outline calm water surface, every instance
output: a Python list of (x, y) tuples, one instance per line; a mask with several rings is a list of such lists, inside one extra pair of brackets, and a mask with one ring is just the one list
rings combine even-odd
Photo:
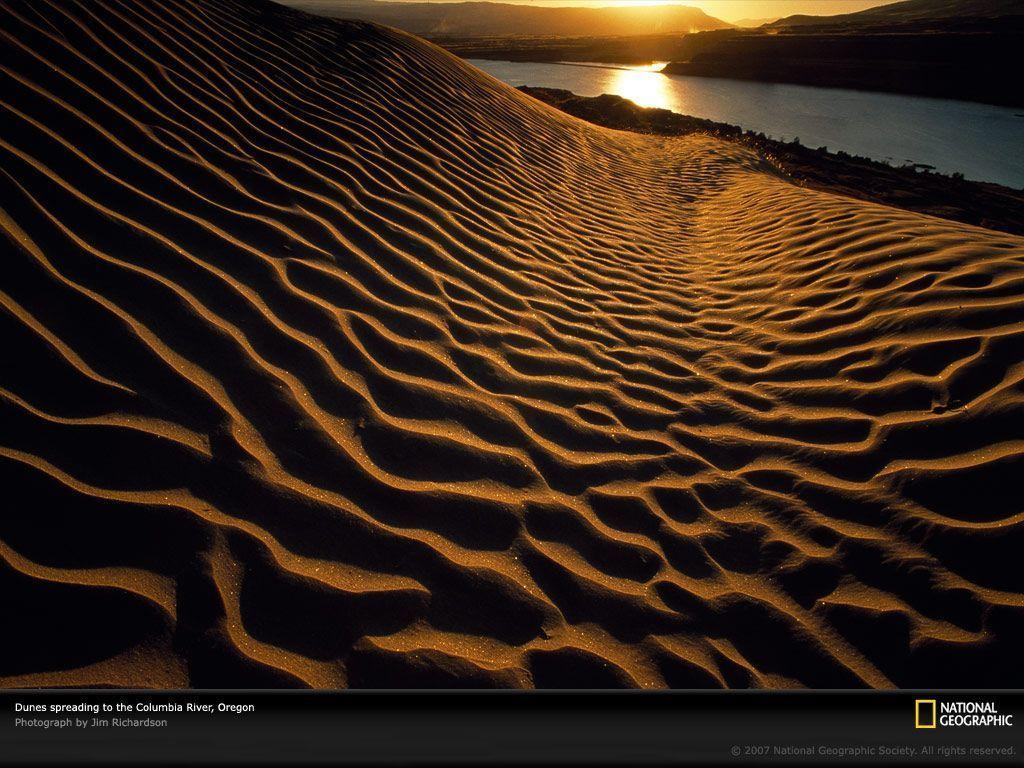
[(995, 182), (1024, 189), (1024, 108), (1007, 108), (967, 102), (900, 95), (721, 79), (663, 75), (652, 68), (617, 68), (602, 66), (471, 60), (473, 65), (514, 86), (527, 85), (567, 89), (583, 97), (611, 93), (626, 97), (643, 106), (659, 107), (685, 114), (733, 124), (783, 140), (798, 138), (806, 147), (822, 146), (897, 164), (912, 163), (928, 164), (945, 173), (961, 172), (969, 179)]

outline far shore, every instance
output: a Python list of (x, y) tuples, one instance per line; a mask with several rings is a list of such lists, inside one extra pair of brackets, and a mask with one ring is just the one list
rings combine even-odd
[(911, 33), (889, 34), (828, 33), (768, 34), (759, 31), (719, 30), (686, 35), (651, 35), (612, 37), (512, 37), (434, 38), (434, 42), (462, 58), (547, 63), (603, 62), (621, 66), (647, 65), (655, 61), (666, 61), (665, 74), (772, 82), (955, 99), (1013, 107), (1024, 107), (1024, 90), (1006, 87), (1007, 74), (1015, 71), (1017, 54), (1024, 42), (1024, 33), (1013, 29), (1005, 33)]

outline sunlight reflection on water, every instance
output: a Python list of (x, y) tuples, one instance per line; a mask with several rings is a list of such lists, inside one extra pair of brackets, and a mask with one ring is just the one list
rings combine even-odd
[(643, 67), (633, 67), (610, 71), (609, 92), (618, 94), (643, 107), (653, 107), (670, 109), (676, 101), (673, 97), (670, 80), (659, 72), (665, 62), (656, 62), (655, 64)]

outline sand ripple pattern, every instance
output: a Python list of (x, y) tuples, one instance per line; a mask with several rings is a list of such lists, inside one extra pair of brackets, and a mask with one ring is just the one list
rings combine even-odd
[(1024, 468), (1024, 240), (791, 186), (748, 150), (708, 138), (662, 139), (603, 130), (555, 112), (411, 36), (371, 25), (323, 20), (256, 0), (0, 0), (0, 326), (0, 471), (7, 501), (0, 519), (0, 603), (19, 631), (5, 633), (0, 680), (5, 685), (252, 686), (751, 687), (1022, 686), (1024, 519), (1018, 481)]

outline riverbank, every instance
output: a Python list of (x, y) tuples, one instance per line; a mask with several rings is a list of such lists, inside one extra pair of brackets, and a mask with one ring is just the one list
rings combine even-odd
[(830, 152), (825, 148), (809, 148), (798, 143), (777, 141), (759, 133), (744, 130), (739, 126), (683, 115), (663, 109), (643, 108), (622, 97), (610, 95), (582, 97), (565, 90), (526, 86), (520, 90), (565, 112), (602, 126), (647, 134), (672, 135), (706, 134), (735, 141), (754, 148), (785, 177), (801, 185), (943, 218), (1016, 234), (1024, 234), (1024, 192), (993, 183), (969, 181), (955, 175), (944, 175), (915, 165), (895, 166), (842, 152)]
[[(707, 36), (713, 44), (697, 47), (695, 53), (685, 60), (674, 60), (662, 70), (666, 74), (737, 79), (945, 98), (1015, 107), (1024, 106), (1024, 90), (1006, 86), (1009, 75), (1017, 70), (1019, 54), (1024, 38), (1020, 30), (1003, 33), (892, 33), (766, 34), (759, 32)], [(690, 35), (698, 40), (705, 35)]]
[(431, 41), (463, 59), (485, 59), (503, 61), (550, 63), (573, 62), (599, 62), (621, 65), (646, 65), (656, 61), (665, 62), (689, 59), (724, 35), (736, 34), (732, 29), (705, 35), (658, 34), (633, 36), (596, 36), (554, 37), (550, 36), (450, 37), (434, 37)]

